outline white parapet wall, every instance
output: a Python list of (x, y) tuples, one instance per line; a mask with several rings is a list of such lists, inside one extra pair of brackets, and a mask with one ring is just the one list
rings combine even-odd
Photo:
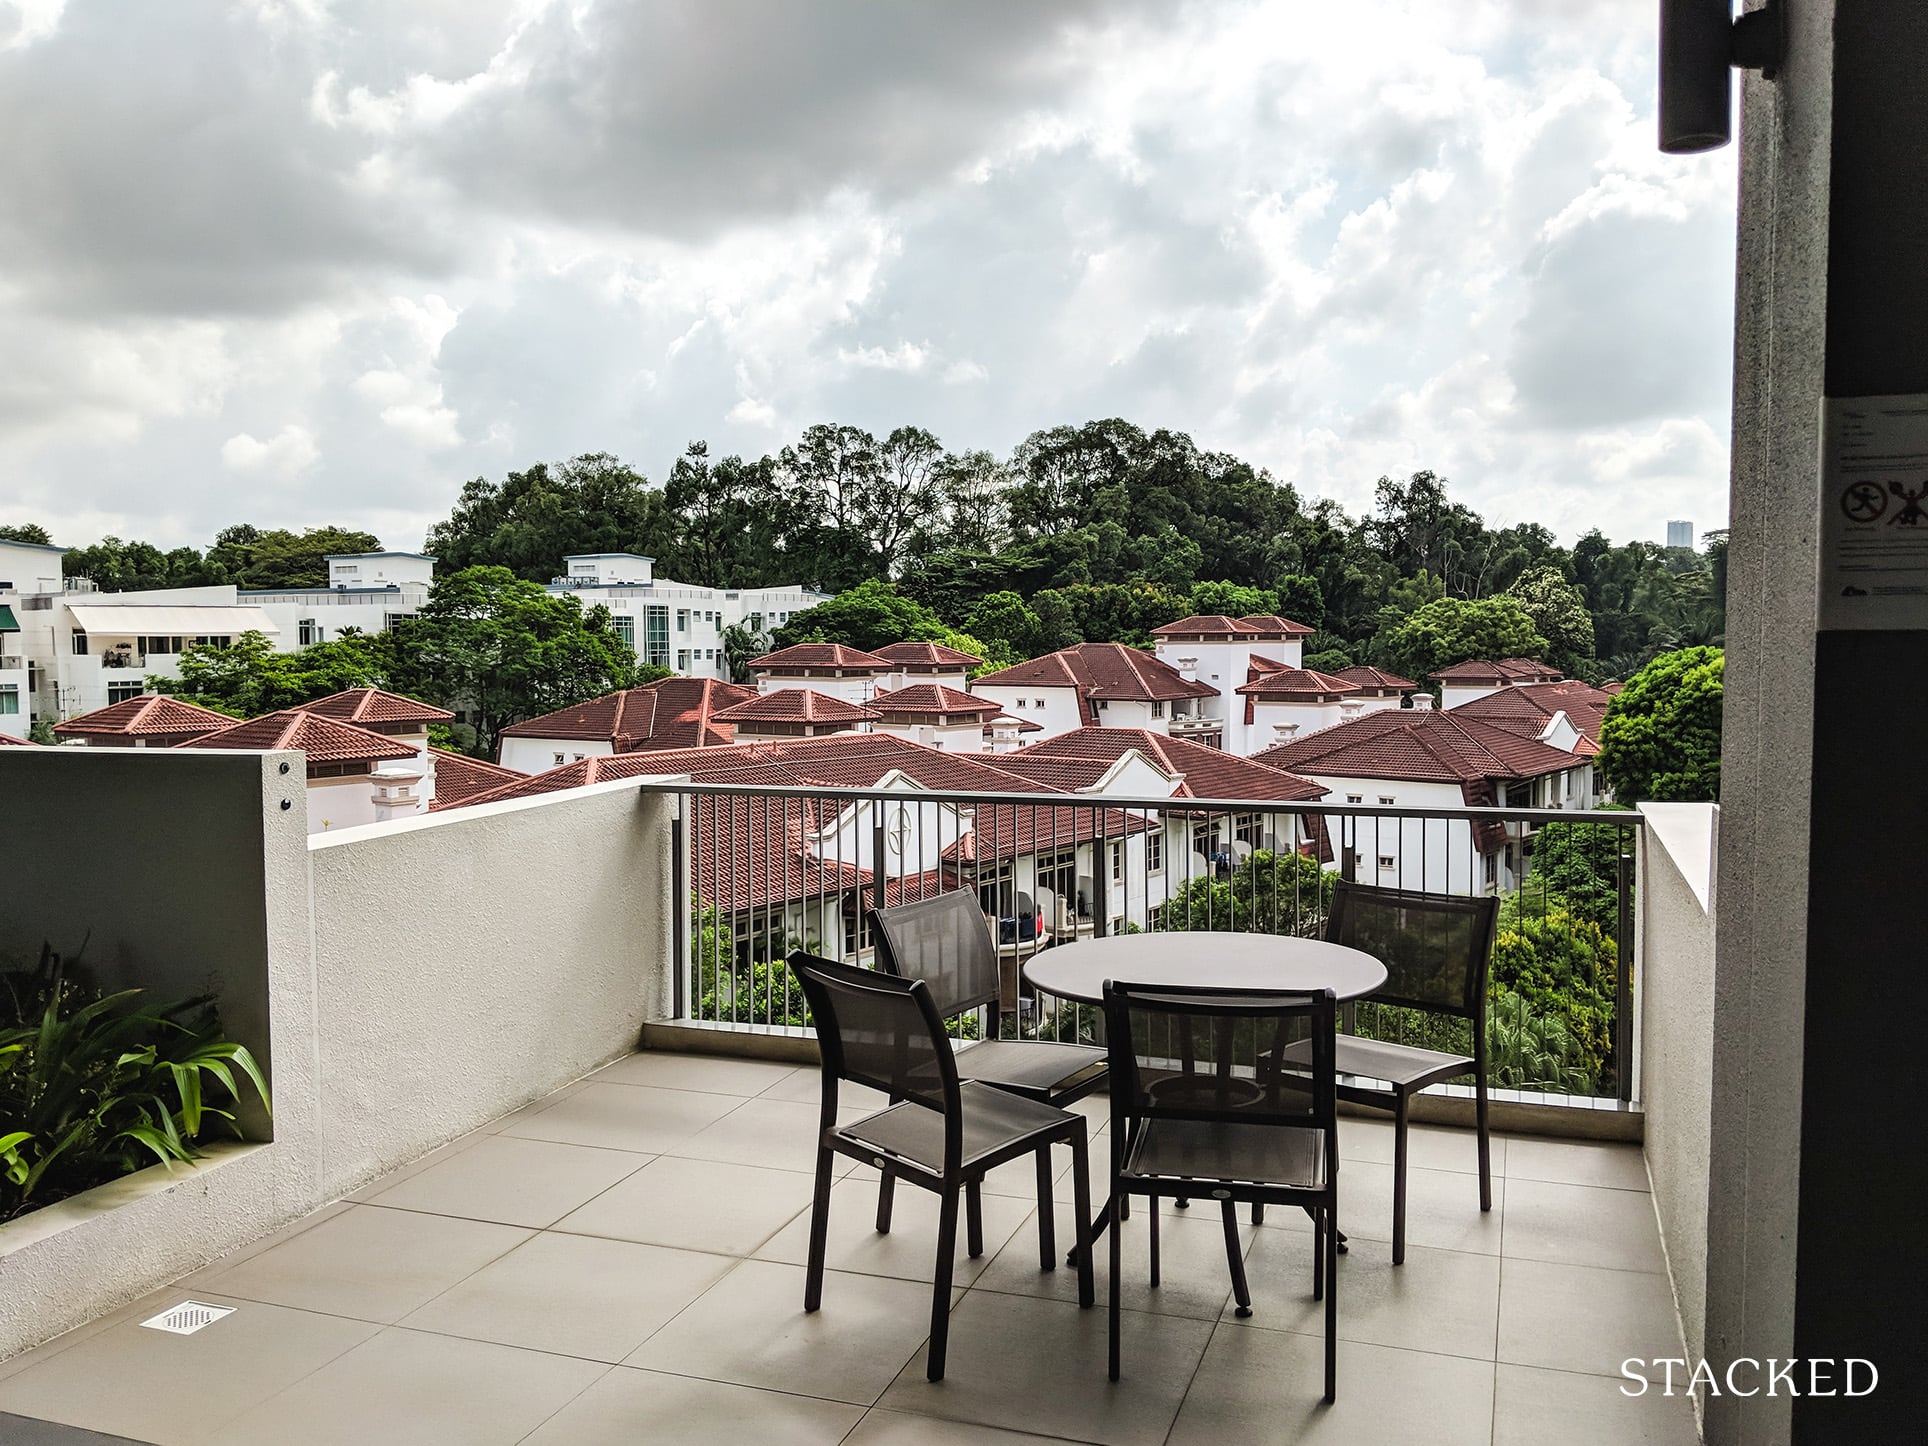
[(148, 987), (155, 999), (215, 991), (227, 1025), (270, 1069), (275, 1115), (249, 1117), (250, 1146), (226, 1152), (213, 1167), (155, 1177), (0, 1227), (0, 1360), (140, 1296), (635, 1047), (644, 1022), (671, 1012), (671, 798), (641, 794), (628, 782), (308, 837), (302, 756), (101, 749), (0, 750), (0, 814), (39, 846), (13, 854), (0, 896), (0, 962), (31, 962), (43, 940), (81, 952), (105, 985)]
[(1720, 811), (1714, 804), (1644, 804), (1640, 837), (1638, 921), (1636, 940), (1636, 1002), (1641, 1021), (1640, 1090), (1645, 1116), (1645, 1150), (1653, 1195), (1689, 1359), (1702, 1357), (1706, 1312), (1715, 977), (1713, 868)]

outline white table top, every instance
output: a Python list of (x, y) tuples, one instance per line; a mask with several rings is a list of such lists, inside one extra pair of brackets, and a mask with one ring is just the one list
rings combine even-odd
[(1382, 987), (1388, 975), (1381, 961), (1362, 951), (1316, 939), (1235, 932), (1159, 932), (1091, 938), (1041, 951), (1024, 965), (1023, 974), (1036, 990), (1064, 999), (1092, 1003), (1102, 1002), (1104, 982), (1302, 992), (1329, 988), (1339, 1000), (1361, 997)]

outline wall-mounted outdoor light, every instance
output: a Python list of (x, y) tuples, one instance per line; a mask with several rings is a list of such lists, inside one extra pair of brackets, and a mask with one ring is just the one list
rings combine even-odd
[(1666, 153), (1694, 153), (1728, 144), (1732, 138), (1730, 68), (1757, 69), (1768, 80), (1774, 79), (1783, 57), (1786, 39), (1785, 0), (1767, 0), (1763, 7), (1734, 17), (1731, 0), (1660, 0), (1659, 111), (1659, 148)]

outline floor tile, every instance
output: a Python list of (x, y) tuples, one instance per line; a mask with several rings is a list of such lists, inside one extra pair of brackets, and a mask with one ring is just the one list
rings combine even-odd
[(844, 1446), (1034, 1446), (1063, 1439), (961, 1422), (956, 1422), (876, 1408), (872, 1408), (853, 1432), (845, 1439)]
[(859, 1406), (630, 1368), (620, 1368), (601, 1378), (524, 1440), (524, 1446), (707, 1446), (723, 1442), (755, 1442), (757, 1446), (838, 1446), (864, 1411)]
[(167, 1445), (203, 1441), (207, 1434), (369, 1338), (377, 1328), (360, 1322), (198, 1291), (180, 1291), (157, 1303), (140, 1320), (186, 1297), (235, 1307), (235, 1312), (186, 1337), (148, 1328), (132, 1318), (50, 1357), (0, 1384), (0, 1409)]
[[(1408, 1167), (1407, 1245), (1496, 1255), (1500, 1252), (1503, 1235), (1504, 1188), (1500, 1177), (1493, 1178), (1493, 1210), (1480, 1211), (1477, 1178), (1469, 1173)], [(1394, 1175), (1393, 1166), (1341, 1158), (1339, 1224), (1348, 1238), (1391, 1241)], [(1302, 1209), (1269, 1207), (1266, 1217), (1267, 1226), (1309, 1233), (1311, 1221)]]
[(203, 1439), (216, 1446), (331, 1446), (403, 1443), (412, 1446), (512, 1446), (611, 1368), (598, 1363), (408, 1330), (388, 1329), (231, 1422), (223, 1431)]
[[(1182, 1214), (1160, 1214), (1161, 1285), (1153, 1289), (1149, 1279), (1149, 1233), (1142, 1201), (1134, 1201), (1134, 1214), (1123, 1226), (1123, 1304), (1126, 1309), (1215, 1321), (1230, 1292), (1230, 1277), (1221, 1217), (1216, 1204), (1201, 1204)], [(1056, 1202), (1057, 1269), (1041, 1272), (1034, 1220), (1026, 1223), (974, 1284), (981, 1288), (1076, 1303), (1077, 1271), (1063, 1260), (1073, 1241), (1073, 1216), (1070, 1204)], [(1095, 1256), (1097, 1299), (1101, 1305), (1109, 1298), (1109, 1238), (1100, 1235)], [(1255, 1234), (1243, 1207), (1239, 1213), (1241, 1254)], [(1309, 1236), (1303, 1246), (1310, 1260)], [(1279, 1231), (1282, 1243), (1291, 1238)]]
[(1568, 1184), (1600, 1186), (1645, 1192), (1650, 1188), (1642, 1150), (1638, 1145), (1519, 1137), (1508, 1142), (1509, 1174), (1524, 1179)]
[(335, 1202), (301, 1217), (257, 1240), (233, 1250), (184, 1277), (176, 1284), (181, 1287), (205, 1288), (204, 1283), (242, 1263), (282, 1244), (302, 1233), (354, 1208), (352, 1203), (344, 1200)]
[[(821, 1117), (819, 1105), (760, 1098), (744, 1101), (722, 1118), (668, 1148), (665, 1152), (682, 1157), (814, 1172)], [(841, 1177), (855, 1168), (855, 1161), (838, 1155), (834, 1172)], [(839, 1111), (843, 1123), (862, 1118), (864, 1110)]]
[(1684, 1354), (1670, 1286), (1665, 1275), (1507, 1258), (1502, 1262), (1498, 1359), (1506, 1363), (1617, 1377), (1621, 1363), (1630, 1357), (1653, 1358)]
[[(1404, 1264), (1392, 1265), (1389, 1243), (1359, 1237), (1339, 1262), (1339, 1336), (1343, 1340), (1487, 1360), (1494, 1360), (1502, 1265), (1498, 1257), (1409, 1246)], [(1240, 1321), (1227, 1301), (1223, 1316), (1228, 1324), (1324, 1335), (1325, 1305), (1311, 1296), (1311, 1236), (1287, 1231), (1262, 1231), (1246, 1258), (1255, 1314)]]
[(99, 1433), (51, 1422), (0, 1412), (0, 1440), (11, 1446), (152, 1446), (132, 1438)]
[(1338, 1350), (1336, 1402), (1324, 1403), (1324, 1349), (1321, 1337), (1268, 1330), (1242, 1330), (1222, 1325), (1214, 1336), (1169, 1438), (1172, 1446), (1276, 1446), (1280, 1441), (1320, 1446), (1383, 1446), (1387, 1443), (1424, 1442), (1428, 1446), (1486, 1446), (1491, 1429), (1494, 1366), (1490, 1363), (1341, 1340)]
[(202, 1289), (389, 1325), (530, 1237), (528, 1230), (361, 1204), (212, 1278)]
[(468, 1277), (404, 1319), (407, 1327), (614, 1363), (622, 1360), (734, 1266), (729, 1257), (584, 1236), (545, 1232)]
[(556, 1230), (690, 1249), (744, 1255), (751, 1253), (810, 1205), (814, 1178), (799, 1172), (662, 1156), (555, 1224)]
[(1493, 1446), (1538, 1446), (1557, 1441), (1563, 1446), (1696, 1446), (1698, 1437), (1690, 1400), (1684, 1395), (1667, 1398), (1654, 1389), (1639, 1398), (1627, 1396), (1619, 1389), (1626, 1381), (1504, 1364), (1497, 1367), (1494, 1419)]
[(585, 1088), (586, 1080), (577, 1080), (561, 1087), (481, 1127), (483, 1132), (496, 1133), (518, 1124), (551, 1107)]
[(436, 1166), (471, 1148), (482, 1139), (490, 1137), (489, 1129), (481, 1129), (464, 1135), (407, 1163), (387, 1172), (343, 1198), (348, 1203), (361, 1203), (391, 1188), (405, 1180)]
[(733, 1096), (641, 1086), (589, 1083), (543, 1111), (501, 1129), (502, 1135), (650, 1154), (663, 1153), (739, 1107), (742, 1101)]
[[(903, 1183), (896, 1188), (891, 1232), (881, 1235), (874, 1229), (879, 1183), (873, 1178), (840, 1180), (832, 1190), (826, 1261), (829, 1269), (931, 1282), (935, 1275), (939, 1196)], [(1035, 1233), (1030, 1225), (1036, 1208), (1028, 1202), (985, 1192), (981, 1197), (985, 1252), (976, 1260), (968, 1258), (964, 1208), (960, 1201), (957, 1244), (954, 1256), (954, 1284), (966, 1285), (978, 1278), (1016, 1233), (1031, 1243), (1032, 1270), (1037, 1268)], [(807, 1259), (811, 1211), (805, 1209), (754, 1253), (757, 1258), (803, 1264)]]
[[(662, 1051), (643, 1051), (623, 1057), (590, 1077), (593, 1082), (647, 1085), (748, 1097), (758, 1095), (779, 1085), (797, 1072), (797, 1066), (777, 1062)], [(818, 1075), (814, 1069), (809, 1072), (813, 1085)]]
[(1651, 1196), (1641, 1192), (1509, 1178), (1506, 1184), (1503, 1250), (1504, 1256), (1636, 1271), (1662, 1272), (1665, 1268)]
[[(814, 1065), (797, 1068), (791, 1075), (764, 1089), (761, 1097), (786, 1101), (820, 1104), (822, 1087), (820, 1071)], [(839, 1109), (879, 1110), (886, 1107), (890, 1101), (885, 1093), (845, 1080), (839, 1084)]]
[(550, 1225), (650, 1162), (652, 1156), (502, 1135), (489, 1135), (464, 1150), (367, 1197), (372, 1204), (538, 1229)]
[(1069, 1304), (973, 1289), (953, 1313), (944, 1382), (927, 1382), (924, 1350), (908, 1363), (879, 1404), (890, 1409), (1123, 1446), (1154, 1446), (1164, 1440), (1212, 1330), (1207, 1323), (1173, 1316), (1124, 1311), (1122, 1333), (1124, 1369), (1119, 1383), (1107, 1379), (1107, 1312), (1101, 1307), (1085, 1310)]
[(827, 1274), (820, 1311), (803, 1312), (804, 1268), (771, 1262), (745, 1261), (630, 1356), (628, 1365), (859, 1404), (873, 1405), (927, 1333), (931, 1302), (931, 1287), (919, 1283), (835, 1272)]

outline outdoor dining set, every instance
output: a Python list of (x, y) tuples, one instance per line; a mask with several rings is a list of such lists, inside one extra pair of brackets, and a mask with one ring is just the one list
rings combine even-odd
[[(1051, 1146), (1069, 1147), (1076, 1237), (1065, 1261), (1077, 1269), (1080, 1306), (1095, 1304), (1093, 1249), (1109, 1237), (1109, 1376), (1120, 1375), (1121, 1239), (1134, 1199), (1146, 1202), (1151, 1286), (1159, 1285), (1159, 1200), (1219, 1206), (1237, 1315), (1252, 1314), (1236, 1212), (1243, 1204), (1256, 1224), (1269, 1206), (1304, 1209), (1312, 1220), (1311, 1297), (1324, 1303), (1324, 1399), (1335, 1400), (1340, 1258), (1338, 1104), (1389, 1110), (1395, 1122), (1392, 1263), (1404, 1263), (1409, 1104), (1426, 1087), (1470, 1075), (1475, 1083), (1480, 1210), (1492, 1208), (1484, 999), (1499, 900), (1370, 888), (1337, 882), (1322, 939), (1238, 933), (1122, 934), (1043, 949), (1023, 969), (1038, 995), (1100, 1008), (1094, 1042), (952, 1037), (999, 1006), (999, 949), (975, 893), (962, 890), (870, 911), (876, 970), (793, 952), (788, 962), (806, 997), (822, 1055), (823, 1091), (804, 1309), (821, 1307), (834, 1158), (841, 1154), (880, 1171), (876, 1229), (888, 1232), (899, 1181), (940, 1197), (927, 1376), (943, 1379), (960, 1210), (970, 1258), (983, 1253), (981, 1186), (989, 1171), (1032, 1155), (1037, 1170), (1039, 1268), (1057, 1267)], [(1365, 1001), (1466, 1023), (1467, 1054), (1375, 1039), (1341, 1029), (1348, 1003)], [(1093, 1214), (1087, 1116), (1067, 1107), (1103, 1087), (1110, 1105), (1105, 1197)], [(888, 1107), (840, 1124), (840, 1081), (884, 1092)]]

